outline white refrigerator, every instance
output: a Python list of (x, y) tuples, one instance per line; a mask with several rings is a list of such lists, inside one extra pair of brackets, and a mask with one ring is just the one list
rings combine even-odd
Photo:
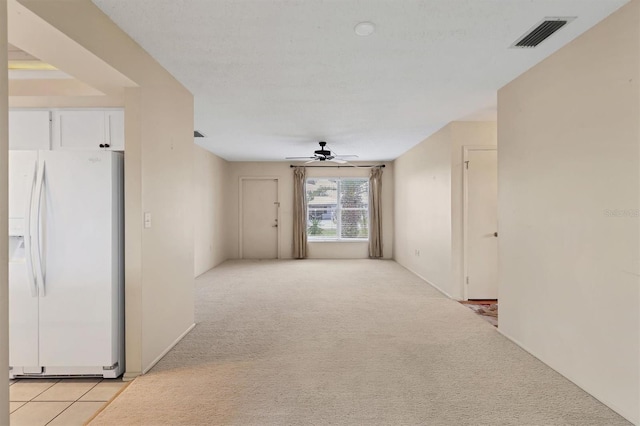
[(124, 370), (123, 163), (122, 154), (108, 151), (9, 151), (9, 326), (10, 378), (27, 377), (101, 376), (107, 378), (118, 377)]

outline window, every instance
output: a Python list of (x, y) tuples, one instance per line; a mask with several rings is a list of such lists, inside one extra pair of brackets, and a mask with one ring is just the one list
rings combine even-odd
[(368, 222), (368, 196), (369, 184), (367, 178), (307, 178), (306, 183), (307, 209), (307, 232), (309, 241), (362, 240), (367, 240), (369, 235)]

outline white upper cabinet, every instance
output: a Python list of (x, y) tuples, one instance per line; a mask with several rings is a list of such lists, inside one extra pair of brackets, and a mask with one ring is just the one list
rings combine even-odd
[(78, 149), (104, 149), (124, 151), (124, 111), (120, 110), (58, 110), (53, 112), (53, 149), (73, 150)]
[(54, 111), (53, 128), (53, 149), (82, 149), (99, 148), (100, 144), (105, 144), (106, 140), (105, 120), (103, 111), (98, 111), (89, 110), (85, 111)]
[(51, 150), (50, 118), (51, 111), (35, 110), (11, 110), (9, 113), (9, 149), (14, 150)]

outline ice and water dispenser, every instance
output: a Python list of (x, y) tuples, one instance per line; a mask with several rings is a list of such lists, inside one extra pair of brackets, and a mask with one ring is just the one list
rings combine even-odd
[(33, 297), (36, 293), (35, 286), (28, 286), (27, 280), (28, 274), (29, 259), (27, 259), (27, 245), (25, 241), (25, 227), (23, 218), (9, 218), (9, 280), (12, 288), (18, 287), (24, 289), (28, 288)]
[(9, 262), (26, 263), (25, 237), (24, 218), (9, 218)]

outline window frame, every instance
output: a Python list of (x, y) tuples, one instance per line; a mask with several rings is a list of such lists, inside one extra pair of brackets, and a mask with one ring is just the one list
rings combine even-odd
[[(308, 242), (316, 243), (329, 242), (361, 242), (368, 242), (370, 237), (370, 222), (368, 218), (370, 214), (368, 198), (369, 184), (369, 179), (365, 177), (349, 177), (319, 176), (305, 177), (306, 218), (307, 224), (307, 238)], [(336, 180), (336, 233), (335, 237), (327, 238), (321, 238), (308, 234), (308, 225), (310, 209), (307, 189), (307, 182), (310, 180)], [(367, 183), (367, 198), (366, 207), (360, 208), (349, 208), (343, 209), (341, 198), (341, 185), (343, 181), (359, 181)], [(367, 238), (346, 238), (342, 237), (342, 214), (343, 210), (360, 211), (365, 211), (367, 216)]]

